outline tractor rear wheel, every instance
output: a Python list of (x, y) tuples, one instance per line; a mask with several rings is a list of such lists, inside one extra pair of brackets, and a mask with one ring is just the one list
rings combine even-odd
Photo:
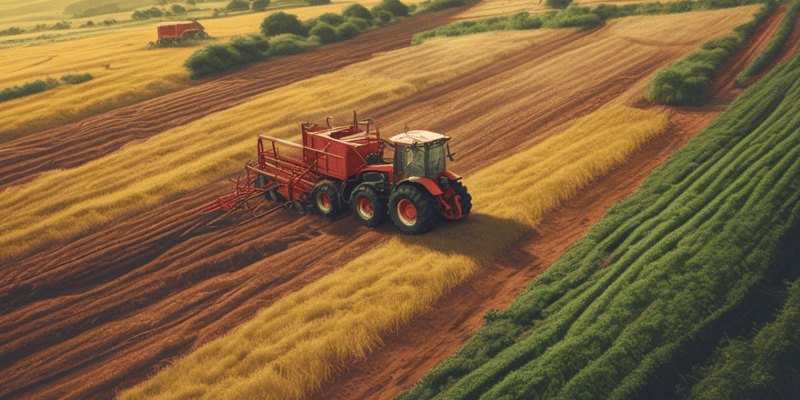
[(468, 192), (466, 187), (459, 181), (449, 183), (456, 195), (460, 196), (460, 204), (462, 213), (462, 217), (466, 217), (470, 213), (472, 206), (471, 200), (472, 198)]
[(310, 203), (317, 214), (329, 218), (334, 217), (340, 214), (342, 210), (342, 206), (340, 196), (333, 181), (325, 180), (316, 185), (309, 196)]
[(394, 223), (403, 233), (415, 235), (424, 233), (434, 228), (438, 222), (439, 208), (438, 204), (434, 198), (429, 194), (411, 185), (403, 185), (396, 188), (391, 195), (389, 201), (389, 213)]
[(350, 200), (351, 208), (355, 217), (356, 221), (365, 226), (370, 227), (375, 227), (379, 225), (384, 221), (386, 214), (384, 201), (380, 197), (378, 191), (369, 185), (361, 184), (354, 191)]

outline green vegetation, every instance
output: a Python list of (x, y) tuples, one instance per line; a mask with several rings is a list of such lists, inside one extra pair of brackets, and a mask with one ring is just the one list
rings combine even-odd
[[(719, 327), (742, 319), (742, 311), (758, 305), (747, 301), (767, 282), (796, 269), (797, 258), (787, 264), (781, 255), (795, 247), (800, 221), (800, 56), (795, 56), (742, 94), (726, 111), (648, 177), (637, 192), (610, 209), (602, 220), (533, 283), (505, 310), (488, 312), (484, 325), (453, 355), (423, 377), (415, 388), (402, 394), (399, 399), (446, 399), (649, 398), (670, 372), (688, 380), (685, 368), (705, 364), (705, 358), (694, 353), (691, 343), (724, 341), (727, 332)], [(775, 371), (785, 348), (797, 355), (797, 289), (793, 287), (783, 312), (753, 340), (725, 348), (696, 393), (723, 393), (727, 384), (745, 374), (756, 379), (738, 385), (770, 383), (763, 371)], [(770, 366), (759, 371), (747, 361), (748, 354)], [(674, 372), (675, 365), (684, 364), (684, 373)], [(677, 392), (662, 397), (683, 397)]]
[(754, 77), (764, 71), (771, 62), (775, 60), (784, 45), (788, 39), (795, 25), (798, 14), (800, 11), (800, 1), (794, 1), (786, 10), (781, 24), (778, 30), (765, 49), (756, 56), (751, 62), (736, 78), (735, 83), (736, 87), (746, 87), (748, 82)]
[(710, 367), (702, 368), (702, 380), (691, 389), (690, 398), (694, 399), (775, 398), (792, 398), (791, 393), (798, 393), (800, 385), (800, 279), (793, 281), (788, 290), (788, 297), (776, 319), (757, 331), (752, 339), (731, 339), (713, 355), (714, 362)]
[(429, 0), (423, 2), (419, 4), (420, 8), (417, 14), (433, 12), (439, 11), (451, 8), (459, 7), (476, 4), (481, 0)]
[[(408, 7), (398, 0), (383, 0), (370, 11), (360, 4), (354, 4), (343, 10), (342, 14), (328, 13), (301, 22), (296, 15), (280, 12), (274, 13), (265, 18), (259, 27), (263, 36), (251, 35), (232, 40), (226, 44), (215, 44), (204, 47), (191, 55), (184, 65), (190, 72), (193, 80), (244, 66), (255, 62), (266, 61), (272, 57), (299, 54), (319, 45), (329, 44), (352, 38), (373, 26), (395, 21), (400, 17), (408, 15)], [(378, 15), (374, 17), (376, 10)]]
[[(560, 11), (553, 11), (538, 15), (532, 16), (527, 12), (522, 12), (506, 17), (495, 17), (484, 19), (455, 22), (435, 29), (416, 34), (412, 40), (412, 44), (418, 44), (432, 37), (443, 36), (451, 37), (493, 31), (538, 29), (543, 27), (555, 29), (562, 28), (578, 28), (591, 29), (600, 26), (607, 20), (632, 16), (653, 15), (660, 15), (735, 7), (763, 2), (763, 0), (702, 0), (696, 1), (682, 0), (677, 2), (663, 4), (659, 2), (653, 3), (630, 4), (622, 6), (601, 4), (593, 8), (580, 6), (570, 6)], [(443, 0), (436, 3), (465, 5), (468, 0)], [(428, 5), (433, 9), (438, 10), (438, 6)], [(430, 10), (424, 7), (423, 12)], [(775, 5), (773, 0), (771, 7)], [(425, 7), (426, 3), (420, 3)], [(554, 8), (559, 7), (549, 5)]]
[(22, 87), (16, 86), (0, 91), (0, 102), (11, 100), (43, 92), (67, 84), (76, 84), (88, 81), (93, 78), (91, 74), (87, 73), (83, 74), (70, 74), (62, 76), (61, 81), (64, 83), (61, 83), (57, 80), (52, 78), (48, 78), (44, 80), (40, 80), (30, 83), (25, 83)]
[(730, 55), (737, 51), (750, 36), (753, 29), (774, 11), (776, 5), (775, 1), (768, 1), (754, 16), (754, 20), (735, 28), (736, 35), (727, 36), (715, 39), (704, 44), (700, 50), (691, 53), (682, 59), (658, 71), (649, 85), (647, 97), (664, 104), (677, 105), (691, 105), (696, 104), (703, 100), (708, 90), (711, 80)]

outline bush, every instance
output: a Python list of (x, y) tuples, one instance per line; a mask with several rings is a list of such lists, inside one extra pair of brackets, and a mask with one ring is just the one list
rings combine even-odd
[(270, 43), (265, 36), (254, 34), (249, 35), (243, 35), (232, 38), (229, 44), (241, 54), (242, 62), (244, 64), (265, 60), (269, 58)]
[(6, 30), (0, 31), (0, 36), (6, 36), (22, 34), (24, 32), (21, 28), (17, 27), (12, 27)]
[(61, 77), (61, 81), (65, 84), (77, 84), (85, 82), (94, 79), (92, 75), (88, 73), (83, 74), (68, 74)]
[(308, 2), (310, 6), (324, 5), (329, 4), (332, 2), (329, 0), (309, 0)]
[(184, 14), (187, 12), (186, 8), (183, 7), (177, 4), (173, 4), (171, 8), (172, 12), (175, 14)]
[(270, 4), (270, 0), (256, 0), (251, 3), (251, 9), (254, 11), (264, 11), (268, 6)]
[(333, 43), (338, 41), (338, 37), (335, 29), (330, 25), (324, 22), (319, 22), (313, 27), (309, 33), (310, 36), (314, 36), (319, 37), (320, 43), (327, 44)]
[(382, 23), (387, 23), (391, 22), (394, 17), (392, 13), (386, 10), (378, 10), (377, 13), (377, 19)]
[(15, 86), (12, 88), (7, 88), (0, 92), (0, 102), (23, 97), (34, 94), (40, 93), (56, 87), (60, 85), (58, 81), (48, 77), (45, 81), (38, 80), (32, 83), (26, 83), (21, 87)]
[(295, 15), (279, 12), (266, 17), (261, 25), (262, 33), (266, 36), (275, 36), (288, 33), (301, 36), (305, 36), (306, 34), (302, 24)]
[(524, 11), (519, 13), (512, 15), (510, 21), (510, 25), (511, 29), (518, 30), (524, 30), (537, 29), (541, 27), (543, 23), (540, 18), (530, 18), (530, 14)]
[(368, 29), (371, 25), (370, 21), (360, 18), (351, 17), (346, 20), (348, 23), (352, 23), (355, 24), (361, 31)]
[(159, 9), (155, 7), (153, 7), (144, 11), (136, 10), (132, 15), (132, 19), (137, 20), (145, 20), (153, 18), (158, 18), (163, 16), (163, 12)]
[(234, 68), (234, 67), (242, 64), (242, 56), (240, 52), (230, 45), (224, 44), (213, 44), (204, 47), (198, 50), (189, 57), (183, 65), (190, 70), (192, 79), (197, 79)]
[(227, 4), (226, 9), (230, 11), (248, 11), (250, 8), (250, 3), (244, 0), (233, 0)]
[(356, 3), (346, 8), (342, 11), (342, 16), (346, 18), (354, 17), (370, 21), (374, 18), (367, 8), (360, 4)]
[(391, 12), (393, 16), (402, 17), (407, 17), (409, 13), (408, 7), (399, 0), (383, 0), (375, 7)]
[(546, 0), (546, 5), (554, 9), (564, 10), (565, 9), (572, 3), (572, 0)]
[(300, 54), (306, 51), (310, 47), (302, 36), (299, 36), (291, 34), (287, 34), (275, 38), (270, 42), (271, 48), (271, 54), (277, 56), (286, 56)]
[(352, 22), (346, 22), (338, 27), (337, 32), (338, 36), (343, 40), (349, 39), (355, 37), (359, 35), (361, 31), (357, 25)]
[(334, 27), (336, 27), (344, 23), (344, 18), (342, 15), (333, 13), (326, 13), (317, 17), (318, 21), (324, 22)]

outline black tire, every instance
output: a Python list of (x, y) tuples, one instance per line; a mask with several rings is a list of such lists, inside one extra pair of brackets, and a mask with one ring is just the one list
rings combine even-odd
[(468, 192), (466, 187), (459, 181), (451, 182), (450, 184), (454, 191), (461, 199), (460, 203), (462, 211), (462, 217), (466, 217), (470, 213), (472, 206), (471, 202), (472, 198)]
[(357, 186), (352, 195), (350, 202), (352, 211), (356, 221), (365, 226), (370, 227), (375, 227), (379, 225), (385, 220), (386, 214), (386, 205), (375, 188), (365, 184)]
[(335, 183), (329, 180), (324, 180), (316, 185), (308, 197), (309, 203), (314, 211), (316, 213), (324, 217), (332, 218), (340, 214), (342, 210), (342, 203), (337, 189)]
[(439, 206), (435, 199), (429, 194), (411, 185), (401, 185), (394, 190), (389, 199), (389, 213), (394, 223), (402, 233), (416, 235), (424, 233), (434, 228), (438, 222), (439, 217)]

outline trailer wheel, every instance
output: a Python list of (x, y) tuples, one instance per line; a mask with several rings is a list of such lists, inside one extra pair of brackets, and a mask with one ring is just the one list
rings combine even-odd
[(325, 180), (315, 186), (310, 195), (311, 204), (316, 212), (318, 214), (325, 217), (334, 217), (341, 213), (342, 208), (340, 196), (333, 181)]
[(350, 201), (352, 210), (355, 217), (356, 221), (365, 226), (370, 227), (375, 227), (381, 224), (385, 219), (386, 214), (384, 201), (380, 197), (376, 189), (368, 185), (360, 184), (354, 191)]
[(411, 185), (402, 185), (395, 189), (391, 195), (389, 201), (389, 213), (394, 223), (403, 233), (415, 235), (424, 233), (434, 228), (438, 222), (439, 209), (438, 204), (434, 198), (429, 194)]
[(462, 211), (462, 217), (466, 217), (470, 213), (472, 205), (471, 201), (472, 197), (468, 192), (466, 187), (460, 181), (450, 182), (451, 186), (456, 195), (460, 196), (460, 203)]

